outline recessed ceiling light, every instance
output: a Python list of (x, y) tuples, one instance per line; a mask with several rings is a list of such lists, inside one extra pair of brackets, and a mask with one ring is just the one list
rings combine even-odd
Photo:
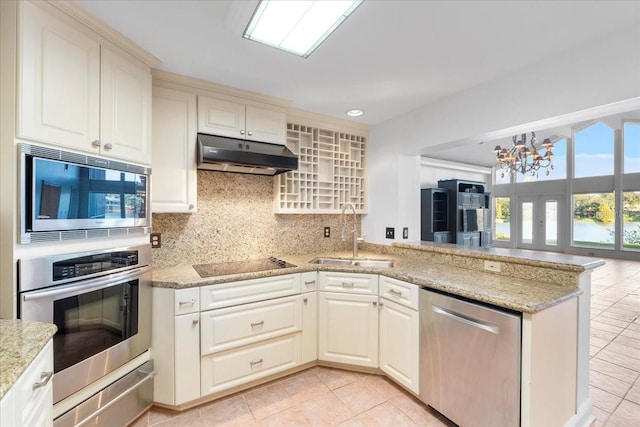
[(364, 114), (364, 110), (358, 109), (351, 109), (347, 111), (346, 114), (352, 117), (356, 117), (360, 116)]
[(244, 33), (243, 37), (307, 58), (363, 1), (363, 0), (311, 1), (261, 0), (252, 17)]

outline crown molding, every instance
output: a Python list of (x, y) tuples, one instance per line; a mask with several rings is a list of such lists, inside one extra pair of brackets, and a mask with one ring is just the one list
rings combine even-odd
[(117, 31), (89, 12), (74, 2), (66, 0), (47, 0), (47, 2), (84, 25), (107, 40), (111, 42), (150, 67), (157, 67), (161, 61), (153, 55), (136, 44), (121, 33)]

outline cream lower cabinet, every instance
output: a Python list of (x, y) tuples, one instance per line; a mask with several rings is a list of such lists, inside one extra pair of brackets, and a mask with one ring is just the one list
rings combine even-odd
[(318, 308), (317, 281), (317, 272), (313, 272), (306, 272), (301, 274), (302, 302), (302, 321), (303, 327), (301, 339), (302, 339), (302, 363), (308, 363), (318, 360)]
[(153, 288), (152, 333), (152, 351), (154, 362), (154, 367), (157, 373), (154, 379), (154, 401), (167, 405), (176, 406), (200, 397), (200, 331), (199, 288), (177, 289)]
[(380, 308), (379, 330), (380, 346), (379, 359), (380, 369), (393, 379), (414, 393), (419, 394), (419, 314), (418, 310), (419, 298), (419, 286), (395, 279), (379, 276)]
[(51, 378), (53, 374), (53, 342), (50, 340), (0, 401), (0, 425), (9, 427), (14, 426), (44, 427), (53, 425), (53, 399)]
[(319, 283), (318, 304), (318, 359), (326, 361), (369, 367), (378, 367), (378, 275), (367, 274), (328, 272), (318, 272)]

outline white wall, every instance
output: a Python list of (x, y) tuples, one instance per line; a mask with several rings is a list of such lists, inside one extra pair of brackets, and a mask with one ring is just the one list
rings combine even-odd
[(458, 179), (482, 182), (485, 182), (485, 191), (491, 191), (492, 181), (491, 168), (477, 166), (422, 157), (420, 161), (420, 188), (433, 188), (438, 187), (438, 180)]
[[(420, 154), (428, 153), (427, 147), (469, 139), (493, 139), (533, 129), (541, 129), (574, 121), (638, 108), (640, 97), (640, 28), (632, 28), (526, 68), (406, 114), (373, 127), (369, 136), (370, 152), (369, 162), (370, 183), (369, 214), (363, 218), (363, 230), (367, 235), (366, 240), (375, 243), (391, 243), (384, 236), (384, 226), (409, 226), (410, 240), (419, 240), (419, 224)], [(402, 235), (396, 229), (396, 241)]]

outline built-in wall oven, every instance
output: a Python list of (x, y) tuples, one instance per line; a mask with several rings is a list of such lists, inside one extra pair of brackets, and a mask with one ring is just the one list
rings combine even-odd
[[(58, 330), (53, 338), (54, 356), (54, 371), (53, 384), (54, 404), (68, 400), (85, 400), (91, 396), (90, 390), (98, 388), (94, 384), (109, 384), (110, 379), (117, 381), (124, 377), (121, 372), (122, 368), (142, 355), (150, 348), (151, 309), (150, 244), (129, 247), (28, 259), (21, 259), (18, 263), (19, 277), (19, 294), (18, 312), (20, 318), (57, 324)], [(129, 378), (130, 387), (116, 386), (115, 389), (123, 389), (141, 403), (132, 407), (148, 405), (152, 398), (152, 369), (135, 367), (135, 378)], [(83, 425), (105, 425), (87, 421)], [(112, 399), (123, 399), (112, 392)], [(83, 392), (90, 395), (76, 397)], [(131, 414), (129, 419), (124, 421), (129, 421), (137, 414)], [(132, 388), (137, 383), (140, 389)], [(147, 397), (138, 395), (146, 393)]]

